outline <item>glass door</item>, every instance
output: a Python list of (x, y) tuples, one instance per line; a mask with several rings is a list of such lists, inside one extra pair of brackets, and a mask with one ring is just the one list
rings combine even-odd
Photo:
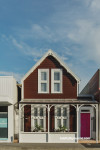
[[(2, 106), (2, 109), (0, 109), (0, 140), (5, 140), (8, 139), (8, 112), (7, 112), (7, 109), (8, 107), (7, 106)], [(7, 107), (5, 110), (5, 107)], [(2, 113), (1, 111), (3, 111)], [(1, 106), (0, 106), (1, 107)], [(4, 109), (3, 108), (4, 108)], [(6, 111), (6, 112), (5, 112)]]

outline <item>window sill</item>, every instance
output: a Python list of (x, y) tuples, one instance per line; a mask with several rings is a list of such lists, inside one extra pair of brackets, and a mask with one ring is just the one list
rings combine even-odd
[(51, 94), (48, 92), (38, 92), (38, 94)]

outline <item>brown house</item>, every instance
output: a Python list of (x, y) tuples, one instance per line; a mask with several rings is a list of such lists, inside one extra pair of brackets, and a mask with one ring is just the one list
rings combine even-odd
[[(69, 143), (78, 142), (79, 137), (93, 137), (95, 136), (91, 135), (92, 132), (92, 128), (90, 131), (90, 126), (91, 122), (88, 123), (87, 127), (81, 127), (79, 121), (87, 122), (86, 121), (86, 117), (88, 121), (91, 116), (90, 117), (90, 113), (92, 113), (93, 109), (90, 105), (91, 104), (96, 106), (97, 108), (97, 103), (90, 98), (88, 102), (88, 98), (84, 100), (83, 99), (78, 97), (78, 88), (80, 80), (57, 55), (51, 50), (49, 50), (26, 74), (23, 78), (22, 81), (22, 99), (19, 105), (20, 120), (19, 121), (20, 125), (19, 134), (19, 142), (40, 143), (47, 143), (45, 142), (54, 143)], [(84, 114), (83, 115), (81, 111), (87, 112), (85, 111), (89, 110), (89, 113)], [(83, 118), (80, 118), (80, 114), (81, 116)], [(96, 137), (96, 141), (97, 139), (99, 137)], [(93, 115), (95, 115), (94, 113), (93, 111)]]

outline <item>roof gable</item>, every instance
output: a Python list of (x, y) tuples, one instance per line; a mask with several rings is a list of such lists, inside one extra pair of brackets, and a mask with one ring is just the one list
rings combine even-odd
[(56, 60), (57, 58), (57, 60), (67, 71), (68, 72), (79, 82), (80, 80), (69, 68), (58, 56), (57, 54), (50, 49), (50, 51), (49, 49), (47, 53), (45, 53), (45, 54), (32, 68), (28, 71), (22, 79), (21, 81), (23, 82), (33, 71), (37, 68), (46, 57), (51, 56), (53, 56)]

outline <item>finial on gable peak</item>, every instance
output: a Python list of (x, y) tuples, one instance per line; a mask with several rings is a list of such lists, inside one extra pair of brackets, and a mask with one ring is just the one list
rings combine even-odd
[(53, 50), (51, 49), (48, 50), (48, 55), (53, 55)]

